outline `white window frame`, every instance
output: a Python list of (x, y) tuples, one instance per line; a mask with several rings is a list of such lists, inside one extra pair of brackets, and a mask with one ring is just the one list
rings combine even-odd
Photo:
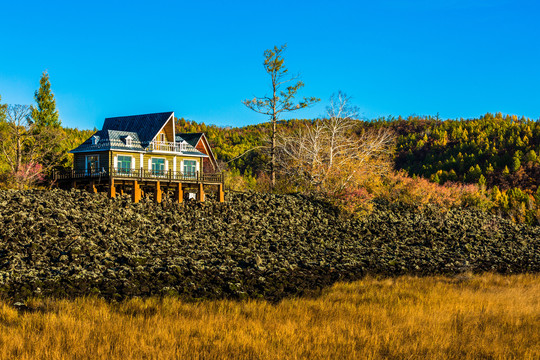
[[(196, 160), (184, 159), (182, 162), (182, 172), (184, 176), (185, 177), (194, 178), (196, 177), (197, 169), (197, 162)], [(189, 173), (189, 175), (186, 171), (186, 161), (193, 162), (195, 163), (194, 170), (193, 174)]]
[[(116, 154), (116, 169), (118, 173), (127, 174), (131, 173), (133, 170), (135, 165), (134, 163), (135, 161), (133, 156), (129, 155), (122, 155), (118, 154), (117, 156)], [(130, 165), (129, 169), (120, 169), (119, 164), (120, 162), (119, 157), (130, 158)]]
[[(167, 159), (163, 157), (151, 157), (149, 160), (149, 169), (151, 172), (152, 176), (160, 176), (162, 177), (166, 175)], [(164, 164), (163, 173), (161, 174), (157, 173), (157, 170), (155, 174), (154, 171), (155, 171), (153, 168), (153, 161), (154, 159), (159, 160), (163, 160), (163, 166)]]

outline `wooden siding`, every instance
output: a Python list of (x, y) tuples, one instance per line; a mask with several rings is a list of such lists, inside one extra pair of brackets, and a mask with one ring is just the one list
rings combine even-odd
[[(215, 171), (214, 166), (211, 161), (209, 157), (207, 158), (203, 158), (201, 171), (205, 172), (210, 173)], [(210, 156), (210, 152), (202, 138), (202, 136), (195, 148), (199, 151), (205, 154)]]
[(73, 166), (74, 170), (81, 170), (81, 171), (86, 169), (86, 157), (90, 155), (99, 155), (99, 167), (100, 171), (103, 167), (107, 172), (109, 168), (109, 160), (108, 151), (98, 152), (80, 153), (74, 154)]
[(158, 133), (154, 139), (155, 140), (160, 141), (160, 134), (165, 134), (165, 141), (168, 142), (174, 142), (174, 131), (173, 133), (174, 127), (174, 123), (172, 119), (170, 119), (165, 125), (163, 129)]
[[(125, 152), (113, 151), (112, 154), (113, 158), (118, 155), (125, 156), (132, 156), (135, 161), (135, 169), (140, 169), (141, 167), (145, 170), (151, 170), (148, 163), (152, 158), (160, 158), (165, 159), (168, 163), (166, 166), (168, 170), (183, 172), (182, 160), (195, 160), (200, 168), (201, 158), (196, 157), (192, 157), (180, 156), (171, 154), (149, 153), (144, 153), (142, 167), (140, 161), (140, 153), (130, 152)], [(174, 160), (176, 156), (176, 169), (173, 168)], [(111, 160), (111, 163), (114, 164), (114, 160)], [(203, 169), (199, 168), (201, 173)]]

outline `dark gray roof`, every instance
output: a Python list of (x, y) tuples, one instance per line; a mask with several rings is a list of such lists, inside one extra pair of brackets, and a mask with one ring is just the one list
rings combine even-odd
[[(72, 153), (95, 151), (120, 150), (137, 151), (146, 151), (151, 142), (174, 112), (159, 113), (129, 116), (109, 118), (105, 119), (103, 129), (98, 131), (91, 137), (78, 147), (70, 151)], [(193, 148), (182, 148), (181, 154), (205, 157), (208, 156), (194, 148), (201, 136), (203, 136), (202, 132), (192, 134), (182, 134), (181, 139), (177, 134), (176, 139), (177, 143), (186, 137), (186, 142), (193, 147)], [(126, 145), (125, 137), (131, 136), (132, 140), (130, 146)], [(92, 143), (93, 136), (98, 138), (97, 144)]]
[[(100, 130), (82, 144), (70, 152), (78, 152), (108, 150), (117, 150), (122, 149), (124, 150), (145, 151), (140, 141), (137, 133), (124, 131), (110, 130)], [(131, 146), (127, 146), (125, 140), (128, 135), (132, 137)], [(98, 137), (98, 144), (92, 144), (92, 139), (94, 136)]]
[(105, 120), (102, 130), (114, 130), (132, 132), (137, 133), (140, 140), (143, 144), (150, 142), (164, 125), (174, 112), (164, 112), (160, 113), (138, 115), (107, 118)]
[(176, 141), (179, 141), (184, 140), (189, 144), (194, 147), (195, 147), (203, 135), (203, 133), (180, 133), (176, 134)]

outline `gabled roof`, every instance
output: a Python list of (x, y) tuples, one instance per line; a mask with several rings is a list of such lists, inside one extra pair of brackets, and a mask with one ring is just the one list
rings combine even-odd
[(208, 156), (211, 162), (214, 169), (217, 169), (217, 163), (214, 155), (210, 147), (210, 145), (204, 133), (178, 133), (175, 138), (177, 142), (184, 140), (191, 146), (196, 147), (200, 140), (204, 139), (205, 146), (208, 150)]
[(184, 140), (189, 144), (194, 147), (196, 146), (204, 134), (202, 133), (180, 133), (176, 134), (176, 141), (179, 141)]
[(137, 133), (140, 140), (143, 144), (152, 141), (153, 139), (173, 114), (173, 112), (165, 112), (159, 113), (148, 114), (106, 118), (102, 130), (113, 130), (131, 132)]
[[(154, 138), (167, 123), (169, 119), (174, 116), (174, 112), (159, 113), (106, 118), (102, 130), (98, 131), (78, 147), (69, 152), (73, 153), (95, 151), (121, 150), (145, 152)], [(201, 137), (205, 137), (203, 133), (197, 133), (195, 134), (183, 134), (182, 138), (175, 137), (176, 142), (181, 142), (186, 137), (186, 142), (194, 148), (182, 150), (182, 154), (204, 157), (209, 156), (195, 149), (195, 147)], [(132, 138), (131, 145), (127, 145), (125, 139), (129, 136)], [(97, 144), (92, 144), (92, 137), (97, 137)]]

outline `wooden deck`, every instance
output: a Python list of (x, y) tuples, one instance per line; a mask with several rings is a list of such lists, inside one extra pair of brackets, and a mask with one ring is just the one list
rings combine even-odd
[(174, 183), (196, 184), (201, 183), (211, 185), (218, 185), (224, 183), (224, 173), (203, 173), (201, 174), (197, 172), (188, 174), (182, 172), (168, 171), (156, 171), (140, 169), (113, 169), (111, 171), (91, 172), (83, 170), (69, 170), (56, 172), (54, 175), (54, 180), (59, 181), (68, 181), (89, 179), (100, 180), (107, 180), (111, 178), (121, 180), (156, 181)]
[(161, 202), (163, 191), (174, 190), (176, 202), (183, 202), (184, 189), (189, 188), (196, 189), (197, 200), (204, 201), (205, 197), (204, 185), (216, 188), (220, 202), (224, 202), (224, 185), (225, 175), (221, 173), (187, 173), (171, 171), (156, 171), (140, 169), (123, 169), (113, 168), (109, 171), (91, 172), (83, 170), (68, 170), (55, 172), (53, 176), (54, 181), (59, 187), (66, 186), (70, 188), (85, 187), (92, 192), (107, 191), (110, 197), (115, 197), (119, 188), (122, 193), (126, 192), (131, 193), (134, 202), (138, 202), (144, 194), (154, 193), (155, 202)]

